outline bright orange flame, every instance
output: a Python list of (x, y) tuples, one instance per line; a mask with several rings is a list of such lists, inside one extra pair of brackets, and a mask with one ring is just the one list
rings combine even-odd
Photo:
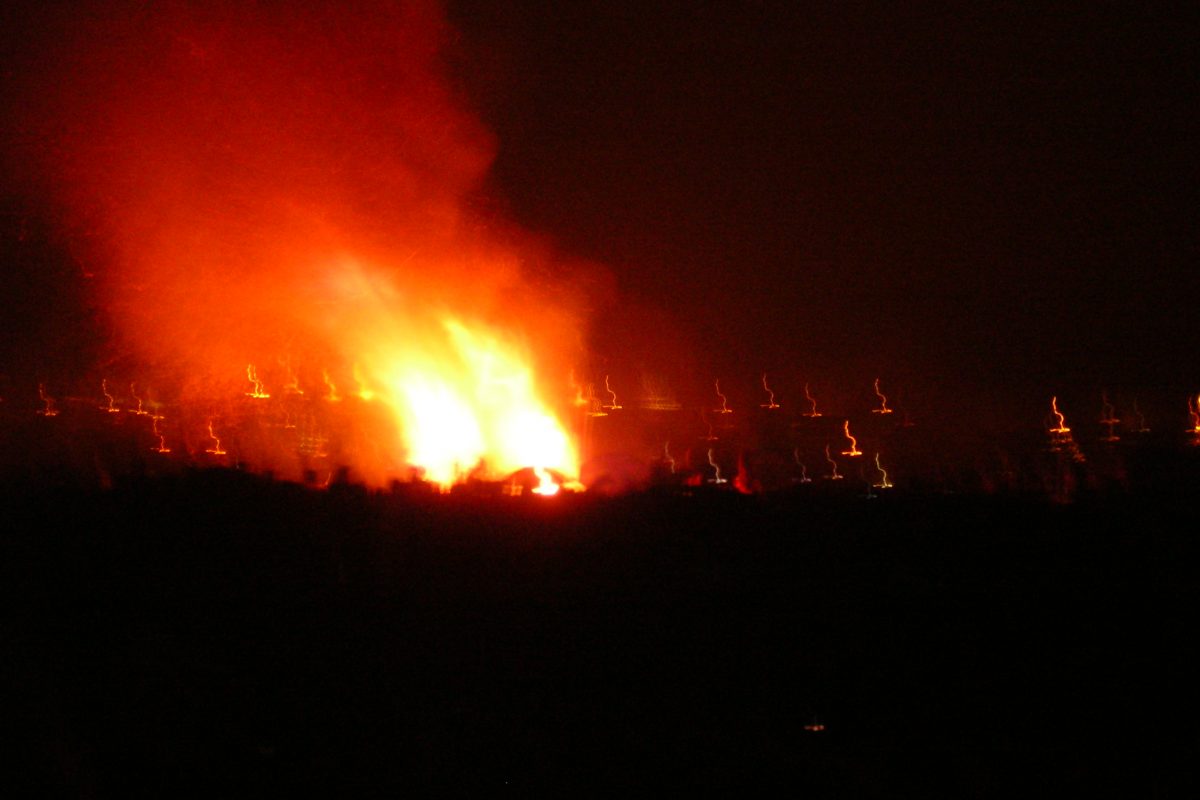
[(862, 452), (857, 449), (857, 439), (850, 433), (849, 426), (849, 421), (845, 420), (843, 428), (845, 436), (850, 442), (850, 449), (846, 451), (842, 451), (842, 454), (853, 457), (861, 456)]
[[(152, 416), (153, 428), (153, 434), (158, 437), (158, 446), (152, 450), (163, 455), (171, 452), (170, 448), (167, 448), (165, 444), (165, 437), (161, 432), (158, 425), (159, 421), (162, 417), (158, 415)], [(210, 434), (211, 432), (211, 422), (210, 424)], [(219, 440), (218, 447), (219, 449)]]
[(1052, 399), (1052, 412), (1055, 416), (1057, 420), (1056, 426), (1050, 429), (1050, 433), (1059, 434), (1065, 434), (1070, 432), (1070, 428), (1065, 426), (1065, 417), (1059, 410), (1057, 406), (1057, 399), (1055, 395)]
[(893, 412), (887, 406), (887, 398), (879, 389), (880, 379), (876, 378), (874, 382), (874, 389), (875, 393), (880, 400), (881, 404), (880, 408), (872, 410), (872, 413), (888, 414)]
[(143, 410), (143, 399), (136, 394), (136, 383), (130, 383), (130, 393), (132, 398), (137, 401), (137, 407), (134, 413), (140, 416), (150, 413)]
[(534, 469), (534, 473), (539, 480), (539, 485), (531, 490), (533, 493), (543, 496), (552, 496), (558, 494), (561, 488), (559, 484), (555, 482), (551, 474), (545, 469), (539, 467)]

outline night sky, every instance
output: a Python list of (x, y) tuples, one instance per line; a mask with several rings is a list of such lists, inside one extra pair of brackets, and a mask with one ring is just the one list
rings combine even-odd
[[(495, 163), (474, 203), (486, 214), (499, 213), (551, 242), (565, 258), (595, 265), (563, 271), (564, 280), (585, 280), (590, 297), (587, 338), (595, 374), (611, 372), (625, 384), (661, 377), (684, 399), (703, 396), (716, 376), (743, 402), (758, 402), (757, 379), (765, 369), (792, 399), (805, 380), (867, 405), (873, 378), (927, 409), (956, 396), (999, 405), (1023, 397), (1036, 426), (1049, 394), (1074, 395), (1099, 410), (1099, 391), (1158, 394), (1170, 404), (1200, 386), (1196, 278), (1197, 136), (1191, 112), (1197, 93), (1197, 30), (1192, 18), (1167, 5), (1058, 4), (1038, 12), (1011, 3), (881, 4), (462, 1), (447, 7), (453, 31), (445, 52), (453, 83), (495, 136)], [(7, 372), (17, 376), (29, 347), (69, 349), (68, 359), (85, 359), (90, 345), (66, 347), (92, 323), (78, 267), (45, 258), (12, 257), (30, 229), (55, 239), (55, 219), (21, 171), (23, 139), (6, 129), (5, 236)], [(4, 23), (4, 103), (18, 102), (54, 50), (52, 15), (13, 5)], [(71, 244), (54, 239), (52, 253), (69, 253)]]
[(646, 327), (671, 329), (692, 347), (695, 363), (752, 384), (758, 370), (868, 384), (878, 374), (916, 394), (1077, 392), (1090, 398), (1103, 387), (1187, 392), (1197, 382), (1196, 161), (1197, 33), (1193, 20), (1164, 5), (1072, 3), (1034, 10), (1015, 4), (612, 3), (466, 2), (453, 5), (466, 81), (500, 143), (493, 186), (522, 223), (553, 235), (565, 249), (609, 265), (619, 287), (618, 301), (602, 310), (594, 347), (615, 359), (654, 359), (639, 343)]

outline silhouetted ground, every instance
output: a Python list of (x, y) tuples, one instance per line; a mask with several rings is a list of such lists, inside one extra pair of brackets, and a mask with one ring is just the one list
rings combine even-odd
[(431, 496), (408, 484), (383, 494), (341, 484), (320, 492), (227, 469), (121, 480), (109, 490), (10, 481), (4, 497), (4, 710), (20, 769), (7, 784), (22, 792), (79, 796), (225, 796), (314, 790), (348, 796), (430, 785), (494, 792), (570, 786), (608, 790), (741, 788), (770, 779), (816, 796), (1011, 796), (1034, 787), (1155, 797), (1191, 790), (1200, 744), (1196, 721), (1198, 510), (1191, 491), (1092, 494), (1066, 506), (1031, 497), (786, 493), (758, 496), (667, 489), (612, 498)]

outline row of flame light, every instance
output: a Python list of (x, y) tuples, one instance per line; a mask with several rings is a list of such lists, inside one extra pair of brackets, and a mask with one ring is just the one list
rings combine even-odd
[[(619, 404), (616, 393), (611, 387), (610, 378), (605, 375), (605, 390), (610, 396), (609, 404), (601, 404), (594, 398), (594, 392), (589, 391), (590, 398), (578, 397), (577, 404), (589, 406), (588, 417), (604, 417), (610, 412), (622, 410), (623, 406)], [(850, 431), (848, 418), (843, 422), (843, 432), (849, 444), (849, 449), (841, 451), (842, 456), (859, 457), (865, 454), (857, 448), (857, 439)], [(777, 410), (783, 408), (776, 400), (776, 394), (769, 386), (767, 373), (762, 374), (761, 384), (768, 397), (767, 402), (759, 405), (762, 409)], [(708, 482), (717, 485), (725, 484), (729, 481), (722, 476), (721, 469), (715, 458), (714, 448), (710, 446), (707, 451), (707, 461), (714, 471), (714, 476)], [(880, 455), (877, 451), (874, 455), (874, 462), (881, 479), (870, 488), (885, 489), (894, 488), (886, 469), (880, 464)], [(724, 415), (733, 414), (733, 409), (729, 408), (727, 396), (721, 392), (720, 379), (715, 379), (714, 384), (716, 394), (721, 404), (719, 408), (713, 408), (713, 413)], [(826, 459), (831, 471), (823, 477), (829, 480), (841, 480), (845, 477), (839, 473), (837, 461), (831, 455), (829, 444), (824, 449)], [(871, 412), (879, 414), (890, 414), (894, 411), (887, 406), (887, 397), (880, 391), (880, 378), (874, 380), (874, 391), (881, 404)], [(810, 404), (810, 410), (803, 415), (812, 419), (824, 416), (817, 408), (817, 399), (811, 394), (810, 387), (807, 382), (804, 388), (805, 396)], [(799, 448), (795, 448), (792, 456), (801, 470), (800, 483), (811, 483), (806, 466), (799, 458)], [(676, 462), (670, 451), (670, 441), (664, 443), (663, 460), (669, 467), (671, 473), (675, 474)], [(710, 422), (706, 441), (712, 442), (717, 440)]]
[[(1051, 437), (1051, 452), (1066, 452), (1079, 462), (1083, 459), (1054, 395), (1051, 399), (1051, 418), (1047, 430)], [(138, 396), (135, 383), (130, 385), (130, 394), (137, 407), (126, 411), (137, 416), (149, 416), (152, 421), (152, 432), (158, 441), (152, 451), (161, 454), (171, 453), (159, 424), (165, 416), (145, 410), (143, 397)], [(589, 406), (588, 417), (602, 417), (622, 409), (606, 374), (605, 390), (610, 396), (610, 402), (602, 405), (593, 398), (578, 401)], [(1119, 442), (1115, 428), (1120, 422), (1106, 392), (1102, 394), (1103, 409), (1100, 423), (1108, 428), (1101, 442)], [(1200, 395), (1187, 397), (1187, 409), (1192, 425), (1184, 431), (1191, 435), (1193, 444), (1200, 445)], [(247, 380), (253, 387), (245, 396), (258, 400), (271, 398), (252, 363), (246, 369)], [(535, 470), (540, 483), (533, 491), (540, 494), (555, 494), (559, 487), (545, 470)], [(37, 412), (46, 417), (57, 416), (56, 400), (46, 392), (45, 384), (39, 384), (38, 391), (44, 407)], [(213, 445), (204, 451), (213, 456), (227, 455), (214, 428), (214, 421), (210, 418), (207, 423), (207, 432)], [(843, 432), (850, 445), (840, 455), (851, 457), (862, 457), (848, 419), (843, 422)], [(119, 408), (105, 378), (100, 386), (107, 403), (99, 408), (109, 413), (119, 413), (124, 409)], [(887, 470), (880, 464), (880, 454), (876, 452), (873, 460), (881, 478), (872, 488), (892, 489)], [(772, 411), (781, 408), (764, 372), (762, 384), (769, 400), (759, 406)], [(803, 415), (813, 419), (824, 416), (817, 408), (817, 402), (807, 382), (803, 390), (811, 409)], [(714, 448), (709, 446), (707, 460), (714, 470), (713, 485), (727, 483), (715, 458)], [(892, 414), (877, 377), (874, 382), (874, 391), (881, 404), (871, 413)], [(733, 413), (717, 379), (713, 384), (721, 405), (712, 412), (723, 415)], [(827, 444), (823, 450), (831, 471), (823, 477), (830, 480), (843, 479)], [(1133, 432), (1144, 434), (1150, 432), (1135, 399), (1134, 412), (1139, 420)], [(325, 372), (323, 378), (329, 390), (326, 400), (337, 401), (341, 397)], [(667, 441), (663, 447), (664, 460), (674, 474), (676, 464)], [(792, 452), (802, 474), (801, 483), (810, 483), (806, 465), (800, 462), (798, 448)], [(296, 393), (304, 394), (293, 379), (287, 386)], [(717, 441), (710, 423), (706, 441)], [(369, 400), (370, 390), (363, 389), (360, 395)]]

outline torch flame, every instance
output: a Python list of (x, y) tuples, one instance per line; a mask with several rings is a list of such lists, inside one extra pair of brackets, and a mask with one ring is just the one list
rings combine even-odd
[(102, 379), (102, 392), (107, 400), (107, 405), (99, 408), (110, 413), (119, 413), (119, 409), (115, 407), (115, 399), (113, 395), (108, 392), (107, 385), (107, 379)]
[(209, 437), (214, 441), (213, 447), (206, 449), (205, 452), (213, 455), (222, 456), (228, 453), (222, 449), (221, 441), (214, 431), (213, 422), (210, 418), (208, 422), (207, 429)]
[(246, 369), (247, 379), (252, 383), (253, 387), (252, 391), (246, 393), (247, 396), (257, 399), (266, 399), (271, 396), (263, 390), (263, 384), (258, 378), (255, 366), (252, 364), (248, 364)]
[(537, 466), (534, 470), (535, 475), (539, 480), (539, 485), (531, 490), (533, 493), (543, 496), (552, 496), (558, 494), (561, 488), (559, 484), (555, 482), (550, 472), (545, 469)]
[(44, 383), (39, 383), (38, 388), (39, 396), (45, 405), (43, 409), (39, 410), (38, 413), (46, 417), (57, 416), (58, 412), (55, 406), (56, 404), (54, 398), (50, 397), (46, 392)]
[(715, 477), (709, 481), (716, 484), (723, 484), (728, 482), (722, 476), (719, 464), (716, 462), (713, 448), (709, 448), (707, 452), (707, 457), (709, 465), (713, 467), (715, 472)]
[(874, 458), (875, 466), (882, 476), (879, 483), (874, 484), (874, 488), (878, 488), (883, 489), (892, 488), (893, 484), (889, 480), (887, 470), (880, 464), (880, 455), (877, 451)]
[(608, 374), (605, 377), (605, 389), (611, 396), (611, 403), (603, 406), (604, 409), (611, 410), (619, 410), (623, 407), (617, 403), (617, 394), (611, 388)]

